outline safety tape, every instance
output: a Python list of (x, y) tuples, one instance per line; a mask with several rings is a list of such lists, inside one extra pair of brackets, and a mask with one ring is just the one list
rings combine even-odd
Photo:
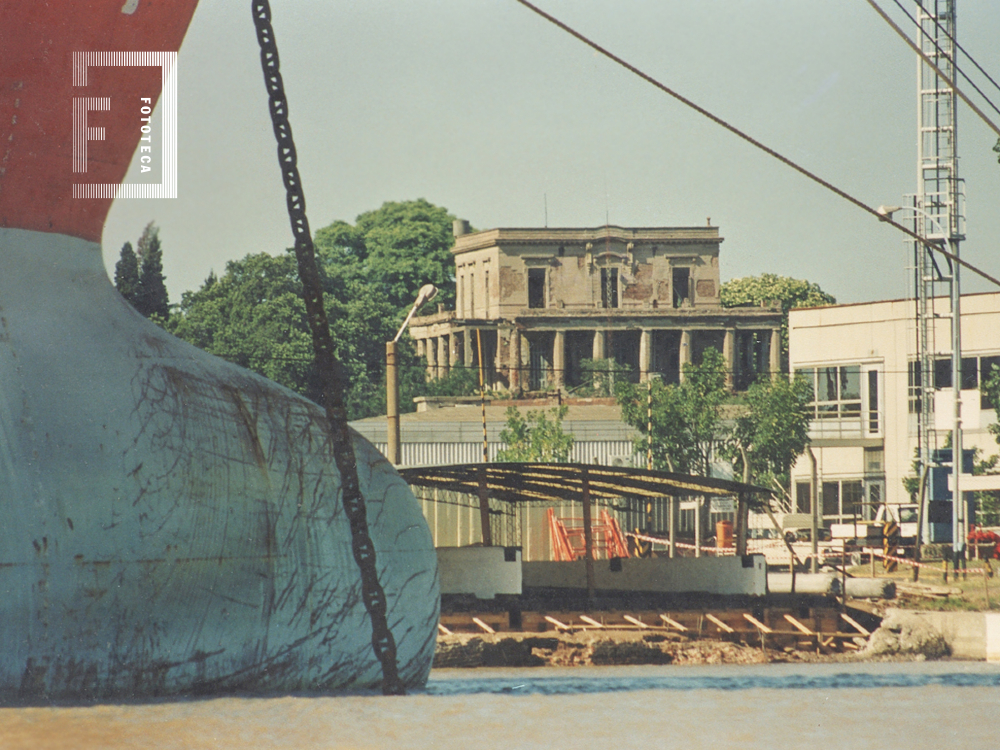
[[(906, 558), (885, 554), (872, 549), (871, 553), (873, 556), (890, 560), (916, 567), (923, 568), (940, 572), (941, 568), (940, 564), (931, 564), (919, 562)], [(963, 568), (963, 572), (981, 573), (985, 577), (989, 576), (989, 571), (985, 568)]]
[[(722, 548), (703, 545), (699, 546), (675, 541), (674, 546), (679, 548), (695, 550), (699, 549), (703, 552), (710, 552), (719, 555), (735, 555), (735, 549), (731, 547)], [(669, 540), (658, 537), (654, 537), (630, 532), (624, 532), (624, 535), (638, 540), (665, 545), (669, 545)]]

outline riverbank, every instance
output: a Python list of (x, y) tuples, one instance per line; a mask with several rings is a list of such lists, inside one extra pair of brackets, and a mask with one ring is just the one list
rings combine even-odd
[[(757, 645), (735, 640), (693, 639), (669, 632), (613, 631), (590, 630), (577, 632), (468, 634), (456, 633), (439, 637), (433, 668), (476, 667), (543, 667), (680, 664), (702, 665), (788, 663), (803, 663), (857, 659), (853, 654), (835, 653), (786, 647), (769, 646), (766, 637)], [(859, 637), (856, 647), (863, 648), (865, 639)]]

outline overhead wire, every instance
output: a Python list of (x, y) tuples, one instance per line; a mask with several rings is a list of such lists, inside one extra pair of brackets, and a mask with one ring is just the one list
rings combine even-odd
[[(958, 60), (948, 55), (934, 39), (929, 39), (939, 54), (950, 59), (953, 67), (960, 73), (973, 88), (989, 105), (998, 114), (1000, 114), (1000, 109), (992, 101), (961, 68), (958, 64)], [(919, 20), (914, 17), (905, 9), (900, 0), (892, 0), (896, 5), (918, 29), (922, 33), (922, 27)], [(944, 27), (938, 21), (934, 16), (930, 16), (938, 30), (948, 36), (953, 44), (957, 44)], [(968, 53), (964, 54), (972, 60)]]
[(1000, 136), (1000, 128), (989, 119), (958, 87), (954, 80), (941, 70), (906, 34), (885, 12), (874, 0), (865, 0), (886, 22), (920, 57), (955, 93), (964, 102), (974, 111), (987, 126)]
[[(946, 249), (942, 242), (931, 240), (886, 216), (867, 204), (754, 138), (715, 114), (697, 104), (553, 16), (527, 0), (515, 0), (519, 3), (596, 51), (675, 99), (777, 160), (883, 222), (892, 226), (931, 250), (936, 251), (958, 264), (1000, 288), (1000, 280)], [(1000, 130), (990, 124), (999, 135)]]
[[(948, 37), (949, 41), (970, 60), (977, 69), (1000, 91), (1000, 86), (978, 62), (973, 57), (965, 48), (961, 46), (957, 40), (942, 26), (932, 14), (927, 14), (933, 19), (937, 28)], [(921, 0), (915, 0), (916, 4), (923, 10), (927, 12)]]

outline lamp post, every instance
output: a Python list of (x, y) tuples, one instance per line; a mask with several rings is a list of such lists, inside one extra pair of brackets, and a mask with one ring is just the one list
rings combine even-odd
[(418, 309), (437, 295), (438, 289), (432, 284), (426, 284), (420, 288), (415, 302), (393, 340), (386, 343), (386, 368), (388, 447), (388, 458), (395, 467), (401, 464), (401, 447), (399, 401), (399, 390), (397, 348), (397, 343), (412, 318)]
[[(960, 479), (962, 468), (963, 444), (961, 408), (961, 382), (962, 376), (959, 265), (947, 258), (951, 271), (950, 296), (951, 308), (950, 312), (953, 408), (952, 433), (953, 512), (952, 517), (953, 554), (956, 571), (960, 561), (964, 561), (967, 529), (966, 508), (961, 494)], [(927, 320), (927, 310), (921, 307), (922, 302), (926, 303), (926, 284), (933, 281), (923, 260), (930, 251), (929, 246), (920, 247), (918, 242), (916, 261), (918, 318), (918, 341), (922, 350), (918, 354), (921, 358), (921, 429), (920, 442), (921, 488), (926, 487), (926, 473), (930, 464), (930, 458), (926, 449), (929, 407), (930, 354), (926, 349), (926, 338), (923, 328)], [(908, 210), (937, 226), (938, 237), (927, 237), (931, 243), (943, 245), (946, 240), (951, 246), (952, 253), (957, 256), (959, 240), (963, 238), (955, 232), (947, 230), (935, 216), (919, 207), (881, 206), (876, 211), (888, 219), (898, 210)], [(920, 520), (918, 524), (916, 544), (918, 557), (922, 534), (924, 497), (920, 497)], [(955, 224), (949, 214), (950, 224)], [(933, 305), (933, 295), (929, 303)]]

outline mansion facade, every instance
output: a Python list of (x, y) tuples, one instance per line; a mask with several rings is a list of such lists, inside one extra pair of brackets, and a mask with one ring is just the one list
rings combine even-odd
[(410, 329), (431, 377), (444, 377), (453, 367), (478, 367), (481, 356), (490, 386), (515, 391), (570, 390), (584, 383), (583, 361), (611, 359), (626, 367), (632, 380), (643, 380), (654, 374), (669, 382), (679, 382), (686, 362), (700, 363), (703, 353), (712, 346), (725, 356), (729, 386), (743, 391), (760, 373), (779, 371), (781, 312), (778, 306), (723, 308), (720, 299), (718, 228), (627, 228), (608, 226), (591, 229), (495, 229), (469, 233), (467, 221), (455, 221), (456, 310), (414, 318)]

